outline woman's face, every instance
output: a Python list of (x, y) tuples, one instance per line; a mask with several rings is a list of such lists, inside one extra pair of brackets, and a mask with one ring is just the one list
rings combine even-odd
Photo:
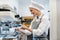
[(30, 11), (32, 15), (33, 13), (33, 16), (37, 16), (41, 13), (39, 13), (40, 11), (34, 8), (30, 7)]

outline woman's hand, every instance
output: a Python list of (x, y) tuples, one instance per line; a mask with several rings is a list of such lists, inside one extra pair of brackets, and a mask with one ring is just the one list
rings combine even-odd
[(21, 29), (27, 29), (28, 27), (24, 25), (20, 26), (23, 28)]
[(22, 27), (19, 27), (15, 28), (15, 31), (20, 31), (20, 28)]
[(20, 26), (24, 29), (29, 30), (31, 33), (32, 31), (32, 29), (27, 27), (24, 25)]
[(20, 32), (24, 34), (25, 34), (24, 31), (25, 30), (20, 28), (22, 27), (18, 27), (14, 30)]

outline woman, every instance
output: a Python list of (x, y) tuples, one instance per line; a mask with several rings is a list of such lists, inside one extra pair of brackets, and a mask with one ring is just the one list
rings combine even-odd
[(33, 40), (39, 40), (40, 37), (40, 40), (47, 40), (47, 34), (49, 26), (49, 17), (48, 16), (44, 14), (42, 10), (46, 9), (44, 8), (45, 7), (41, 5), (36, 3), (37, 2), (32, 2), (32, 4), (29, 8), (31, 13), (34, 17), (33, 22), (32, 20), (31, 24), (29, 28), (24, 25), (20, 26), (25, 29), (25, 30), (18, 28), (17, 29), (21, 32), (27, 35), (29, 35), (33, 34)]

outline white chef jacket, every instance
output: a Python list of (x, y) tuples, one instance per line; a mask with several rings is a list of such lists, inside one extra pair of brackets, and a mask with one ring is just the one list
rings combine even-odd
[(42, 15), (43, 15), (42, 20), (41, 18), (41, 23), (39, 25), (37, 29), (33, 29), (32, 34), (30, 31), (26, 30), (22, 30), (26, 35), (30, 35), (31, 34), (39, 36), (43, 34), (45, 31), (46, 35), (48, 34), (48, 30), (50, 26), (49, 18), (48, 15), (44, 15), (42, 14), (38, 17), (40, 18), (38, 20), (36, 16), (31, 23), (30, 28), (32, 28), (31, 24), (32, 25), (33, 25), (32, 22), (35, 21), (39, 22), (40, 19)]

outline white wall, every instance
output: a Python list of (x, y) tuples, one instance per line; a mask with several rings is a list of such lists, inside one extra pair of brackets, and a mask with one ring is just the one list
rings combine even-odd
[(49, 0), (40, 0), (36, 1), (38, 0), (32, 0), (42, 4), (47, 8), (49, 8)]
[(56, 0), (57, 4), (57, 40), (60, 40), (60, 0)]
[(28, 7), (30, 5), (31, 1), (29, 0), (19, 0), (18, 5), (19, 3), (19, 11), (20, 9), (19, 14), (22, 16), (30, 16), (31, 15)]
[(50, 23), (50, 40), (57, 40), (57, 9), (56, 0), (50, 0), (50, 20), (51, 18)]

